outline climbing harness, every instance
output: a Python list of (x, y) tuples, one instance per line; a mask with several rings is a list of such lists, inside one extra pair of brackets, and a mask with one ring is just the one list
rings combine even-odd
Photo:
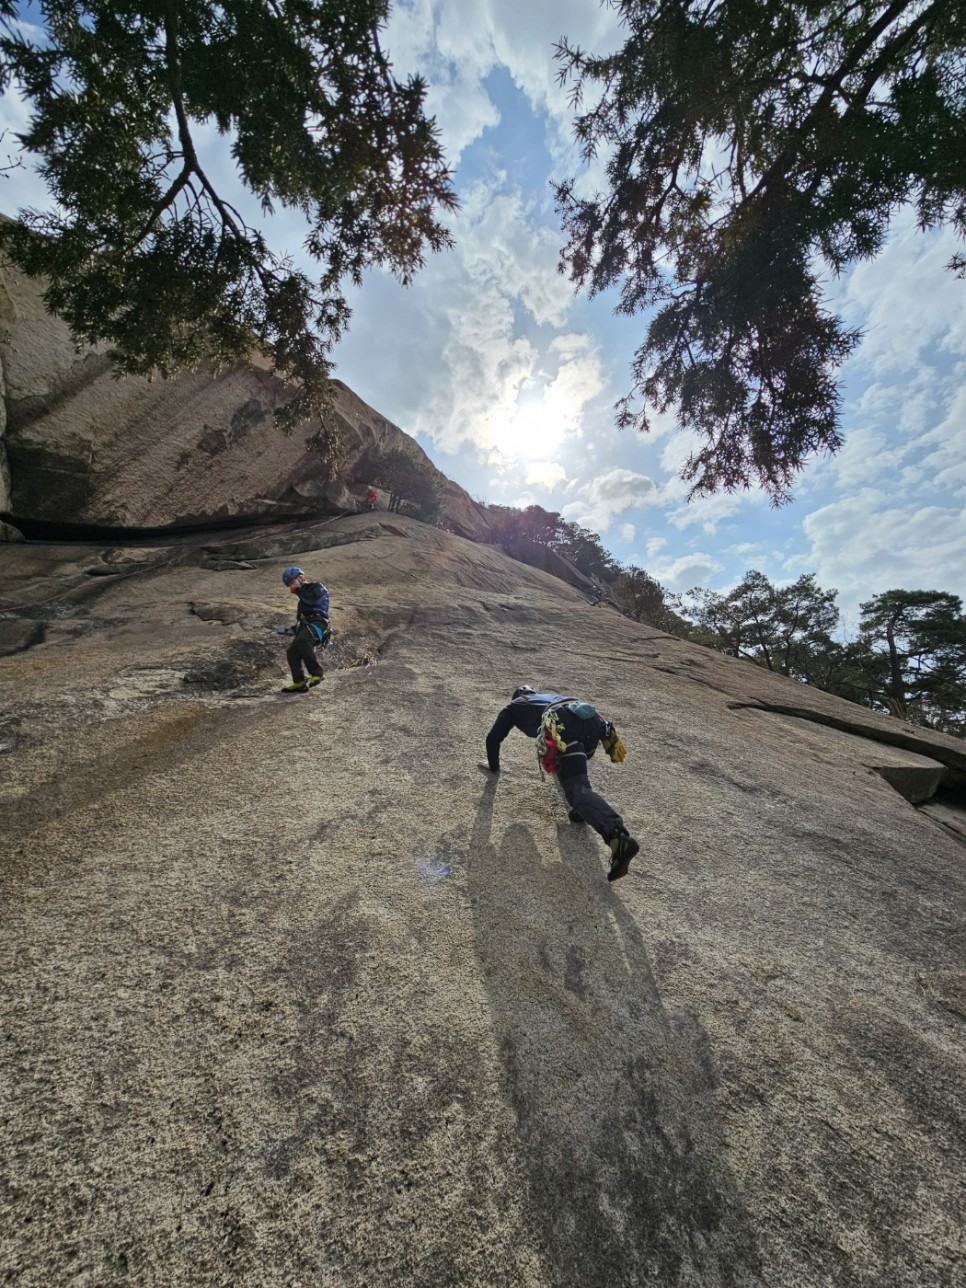
[(303, 619), (298, 622), (296, 629), (296, 634), (299, 628), (304, 627), (308, 629), (313, 636), (315, 641), (315, 646), (324, 649), (328, 648), (331, 641), (332, 635), (331, 627), (327, 624), (323, 625)]

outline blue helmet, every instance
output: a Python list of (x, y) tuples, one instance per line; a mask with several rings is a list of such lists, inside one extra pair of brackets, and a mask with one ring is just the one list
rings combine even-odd
[(529, 685), (521, 685), (514, 690), (511, 701), (521, 697), (535, 694), (535, 690)]
[(296, 566), (290, 566), (285, 569), (282, 574), (282, 579), (283, 583), (287, 588), (298, 576), (304, 576), (303, 570)]

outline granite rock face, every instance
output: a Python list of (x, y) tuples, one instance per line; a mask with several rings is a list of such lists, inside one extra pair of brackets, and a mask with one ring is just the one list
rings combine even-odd
[(319, 424), (307, 421), (287, 437), (274, 428), (273, 413), (291, 392), (257, 361), (215, 375), (205, 370), (153, 382), (141, 377), (115, 378), (104, 354), (88, 348), (77, 351), (64, 322), (46, 311), (38, 284), (8, 267), (0, 271), (0, 370), (4, 383), (3, 412), (6, 429), (0, 421), (0, 513), (18, 526), (76, 524), (102, 528), (140, 529), (212, 525), (241, 521), (317, 517), (362, 509), (367, 454), (376, 446), (405, 446), (422, 458), (444, 488), (446, 520), (459, 533), (479, 539), (489, 530), (482, 508), (438, 471), (412, 439), (339, 382), (334, 382), (332, 416), (344, 443), (339, 459), (328, 467), (311, 445)]
[(593, 581), (581, 573), (571, 561), (548, 547), (536, 542), (519, 538), (512, 538), (501, 541), (501, 549), (512, 558), (540, 569), (569, 584), (589, 592), (593, 589)]
[[(7, 700), (0, 723), (0, 1280), (28, 1288), (89, 1284), (603, 1288), (625, 1285), (953, 1288), (961, 1282), (966, 1224), (966, 852), (962, 830), (966, 746), (870, 713), (589, 605), (579, 589), (484, 546), (386, 514), (359, 514), (320, 525), (107, 549), (18, 543), (3, 551), (0, 598), (23, 628), (42, 622), (42, 640), (1, 660)], [(554, 780), (540, 778), (530, 742), (511, 734), (498, 778), (479, 769), (485, 732), (512, 689), (522, 681), (587, 697), (616, 722), (629, 751), (623, 766), (596, 755), (590, 777), (642, 842), (627, 878), (608, 885), (605, 846), (589, 828), (571, 825)], [(331, 589), (335, 639), (321, 687), (295, 699), (280, 695), (290, 602), (278, 574), (294, 555)], [(941, 795), (915, 807), (929, 774)]]

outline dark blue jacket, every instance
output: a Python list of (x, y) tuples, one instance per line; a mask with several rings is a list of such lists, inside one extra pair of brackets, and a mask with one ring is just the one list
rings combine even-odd
[(320, 582), (304, 583), (297, 591), (298, 604), (297, 617), (297, 623), (307, 622), (328, 625), (329, 613), (329, 593), (325, 585)]
[(544, 714), (549, 706), (578, 700), (569, 696), (557, 694), (534, 694), (522, 696), (511, 701), (500, 712), (486, 738), (486, 750), (489, 767), (494, 773), (500, 769), (500, 744), (513, 729), (518, 729), (531, 738), (536, 738)]

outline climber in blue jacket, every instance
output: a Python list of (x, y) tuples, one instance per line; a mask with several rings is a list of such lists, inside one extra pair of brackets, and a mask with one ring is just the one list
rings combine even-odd
[(305, 572), (295, 565), (285, 569), (282, 575), (283, 584), (298, 597), (298, 606), (292, 642), (287, 649), (287, 657), (292, 676), (292, 684), (283, 687), (283, 692), (292, 694), (305, 692), (322, 681), (324, 672), (316, 654), (316, 647), (326, 647), (331, 636), (329, 621), (329, 592), (322, 582), (307, 582)]
[(611, 722), (603, 718), (592, 704), (558, 693), (537, 693), (527, 684), (514, 690), (511, 700), (500, 712), (486, 738), (487, 767), (493, 774), (500, 773), (500, 744), (514, 728), (537, 740), (541, 767), (547, 772), (557, 774), (570, 809), (569, 816), (573, 823), (588, 823), (608, 844), (612, 857), (608, 881), (618, 880), (627, 874), (630, 862), (639, 851), (639, 844), (628, 832), (621, 817), (606, 800), (592, 789), (588, 775), (588, 761), (601, 744), (612, 760), (620, 764), (626, 755), (625, 748)]

